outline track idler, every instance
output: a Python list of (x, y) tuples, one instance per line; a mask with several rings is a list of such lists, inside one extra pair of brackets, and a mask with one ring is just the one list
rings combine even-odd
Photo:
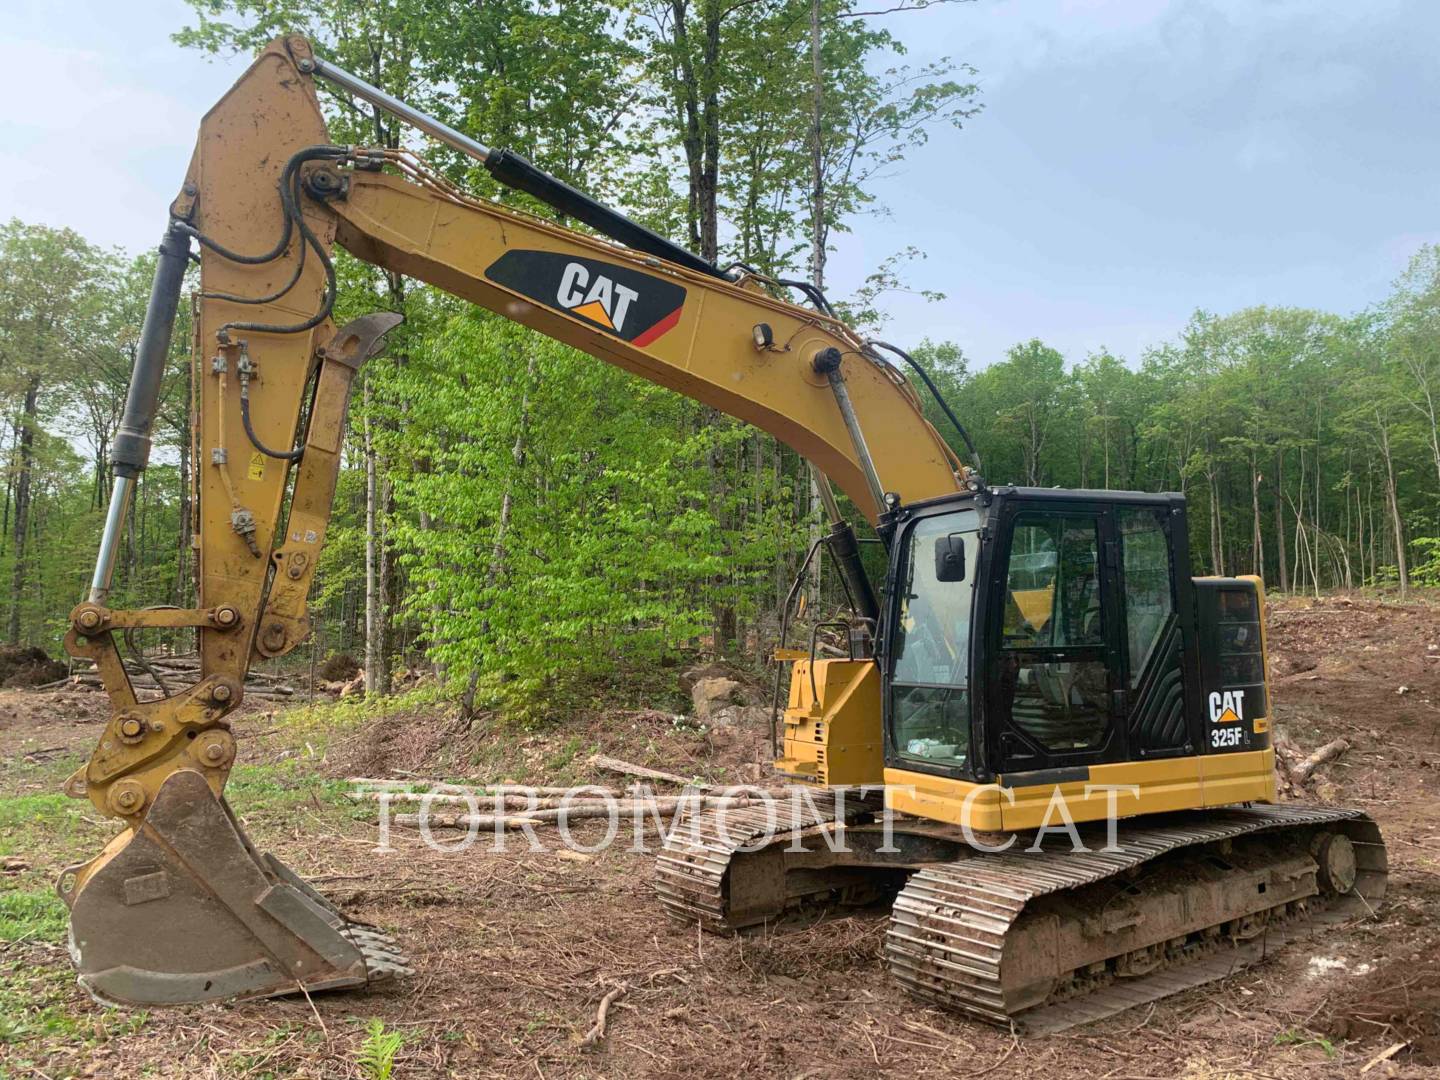
[(257, 854), (229, 807), (196, 770), (179, 769), (164, 782), (144, 817), (118, 835), (95, 860), (65, 870), (57, 886), (71, 913), (70, 949), (82, 986), (102, 1001), (131, 1005), (166, 1005), (360, 987), (412, 973), (394, 941), (376, 928), (351, 921), (273, 856)]

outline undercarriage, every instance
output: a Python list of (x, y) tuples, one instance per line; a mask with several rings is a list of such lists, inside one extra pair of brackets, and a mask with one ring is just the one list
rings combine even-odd
[(1260, 960), (1298, 934), (1370, 913), (1386, 891), (1386, 852), (1377, 825), (1360, 811), (1326, 807), (1262, 805), (1154, 816), (1108, 830), (1104, 823), (1035, 835), (965, 837), (959, 830), (909, 818), (884, 819), (877, 806), (818, 795), (768, 808), (702, 811), (677, 823), (657, 863), (657, 890), (670, 916), (718, 933), (767, 924), (806, 906), (889, 902), (891, 914), (884, 952), (887, 967), (906, 990), (923, 999), (1037, 1035), (1088, 1022), (1221, 978)]

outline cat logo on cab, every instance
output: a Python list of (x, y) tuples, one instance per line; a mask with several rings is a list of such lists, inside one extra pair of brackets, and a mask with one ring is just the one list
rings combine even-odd
[(1210, 721), (1215, 724), (1225, 724), (1243, 721), (1244, 690), (1216, 692), (1210, 693), (1208, 700)]
[(1212, 749), (1238, 749), (1244, 747), (1246, 742), (1243, 724), (1245, 690), (1228, 690), (1221, 692), (1211, 692), (1208, 696), (1208, 711), (1211, 724), (1210, 735), (1210, 745)]
[(542, 305), (565, 313), (642, 348), (652, 344), (679, 323), (687, 291), (675, 281), (641, 272), (633, 267), (555, 252), (517, 249), (508, 251), (485, 271), (487, 278)]

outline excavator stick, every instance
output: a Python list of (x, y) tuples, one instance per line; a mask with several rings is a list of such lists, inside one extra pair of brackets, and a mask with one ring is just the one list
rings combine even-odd
[[(240, 699), (242, 684), (217, 675), (171, 697), (143, 702), (135, 699), (109, 626), (183, 624), (199, 615), (216, 627), (240, 620), (225, 608), (198, 613), (161, 609), (144, 612), (112, 612), (93, 600), (76, 609), (67, 645), (72, 653), (95, 660), (117, 709), (90, 764), (67, 781), (66, 790), (128, 823), (97, 858), (63, 871), (57, 889), (71, 911), (70, 951), (83, 987), (106, 1002), (136, 1005), (177, 1004), (364, 986), (411, 973), (395, 941), (377, 928), (348, 919), (275, 857), (257, 852), (221, 792), (236, 750), (224, 707)], [(300, 520), (319, 498), (328, 506), (338, 461), (338, 439), (312, 421), (328, 413), (342, 418), (354, 373), (401, 317), (380, 313), (353, 321), (324, 348), (304, 465), (298, 472), (290, 521)], [(271, 609), (279, 620), (286, 609), (284, 584), (273, 583), (270, 590)], [(284, 627), (305, 621), (302, 615), (267, 625)], [(328, 441), (337, 451), (328, 462), (322, 446)], [(303, 612), (305, 586), (293, 598)]]
[[(309, 51), (302, 39), (274, 43), (203, 120), (194, 157), (164, 237), (124, 413), (114, 445), (115, 484), (88, 600), (72, 611), (67, 651), (96, 664), (113, 711), (89, 762), (64, 787), (124, 826), (97, 858), (65, 870), (56, 886), (71, 912), (70, 949), (83, 986), (103, 1001), (135, 1005), (176, 1004), (363, 986), (410, 972), (395, 942), (378, 929), (348, 919), (273, 856), (257, 852), (222, 794), (237, 751), (230, 717), (243, 698), (250, 663), (288, 653), (310, 632), (306, 602), (329, 520), (351, 392), (358, 371), (402, 317), (387, 312), (364, 316), (337, 331), (329, 316), (334, 297), (333, 223), (323, 211), (306, 213), (293, 198), (300, 161), (331, 150), (310, 79), (296, 78), (294, 50)], [(196, 608), (111, 609), (112, 572), (134, 486), (149, 458), (151, 434), (186, 272), (196, 240), (201, 252), (191, 368), (195, 530), (199, 564)], [(196, 683), (142, 702), (131, 685), (118, 643), (157, 628), (196, 630), (201, 674)]]
[[(225, 711), (243, 695), (242, 683), (219, 674), (160, 701), (137, 701), (109, 628), (121, 625), (184, 625), (195, 622), (222, 628), (243, 621), (233, 607), (194, 612), (161, 609), (139, 612), (111, 611), (98, 602), (99, 592), (75, 610), (67, 646), (73, 654), (95, 660), (116, 710), (91, 762), (67, 781), (66, 790), (128, 823), (97, 858), (63, 871), (57, 889), (71, 911), (70, 950), (83, 986), (103, 1001), (139, 1005), (175, 1004), (362, 986), (411, 973), (396, 943), (379, 929), (350, 920), (272, 855), (257, 852), (221, 792), (236, 750)], [(361, 317), (339, 332), (323, 350), (304, 464), (299, 470), (289, 520), (303, 528), (305, 512), (321, 501), (328, 507), (338, 464), (338, 439), (323, 418), (343, 417), (354, 373), (401, 317), (387, 313)], [(287, 587), (306, 575), (288, 573), (270, 587), (267, 629), (304, 630), (303, 602), (309, 584), (288, 591), (302, 614), (287, 616)]]

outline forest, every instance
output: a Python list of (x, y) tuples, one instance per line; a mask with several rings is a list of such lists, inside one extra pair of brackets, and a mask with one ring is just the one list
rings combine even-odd
[[(426, 671), (468, 708), (495, 703), (540, 708), (704, 640), (718, 652), (757, 662), (774, 646), (782, 603), (820, 517), (805, 461), (767, 435), (434, 290), (342, 256), (337, 320), (382, 308), (406, 314), (387, 353), (367, 366), (355, 401), (332, 531), (313, 598), (316, 655), (342, 651), (363, 659), (368, 690), (386, 694), (397, 673)], [(826, 260), (860, 216), (885, 212), (874, 192), (924, 139), (955, 139), (986, 118), (975, 74), (962, 59), (913, 66), (884, 20), (926, 18), (923, 0), (878, 13), (846, 0), (638, 0), (634, 3), (400, 0), (383, 5), (297, 0), (191, 0), (195, 16), (175, 33), (179, 46), (223, 54), (252, 52), (283, 31), (305, 32), (328, 57), (493, 145), (508, 147), (722, 266), (737, 263), (826, 287)], [(1440, 247), (1421, 246), (1384, 301), (1347, 313), (1264, 306), (1226, 313), (1197, 310), (1181, 332), (1134, 355), (1066, 356), (1039, 339), (1017, 342), (1002, 356), (968, 356), (954, 342), (924, 341), (913, 350), (973, 434), (989, 482), (1184, 492), (1196, 573), (1262, 573), (1272, 591), (1440, 587)], [(0, 614), (8, 643), (36, 643), (57, 654), (70, 607), (84, 597), (110, 487), (108, 447), (123, 404), (155, 256), (100, 248), (65, 227), (12, 220), (0, 230), (0, 440), (6, 494), (0, 516)], [(181, 309), (152, 464), (140, 484), (112, 603), (190, 605), (193, 595), (187, 305)], [(884, 330), (886, 301), (924, 252), (895, 250), (853, 295), (833, 298), (850, 322), (872, 334)], [(322, 100), (336, 141), (415, 146), (390, 118), (332, 95)], [(551, 215), (449, 150), (423, 147), (438, 170), (474, 192)], [(933, 424), (960, 445), (938, 406), (927, 398)]]

